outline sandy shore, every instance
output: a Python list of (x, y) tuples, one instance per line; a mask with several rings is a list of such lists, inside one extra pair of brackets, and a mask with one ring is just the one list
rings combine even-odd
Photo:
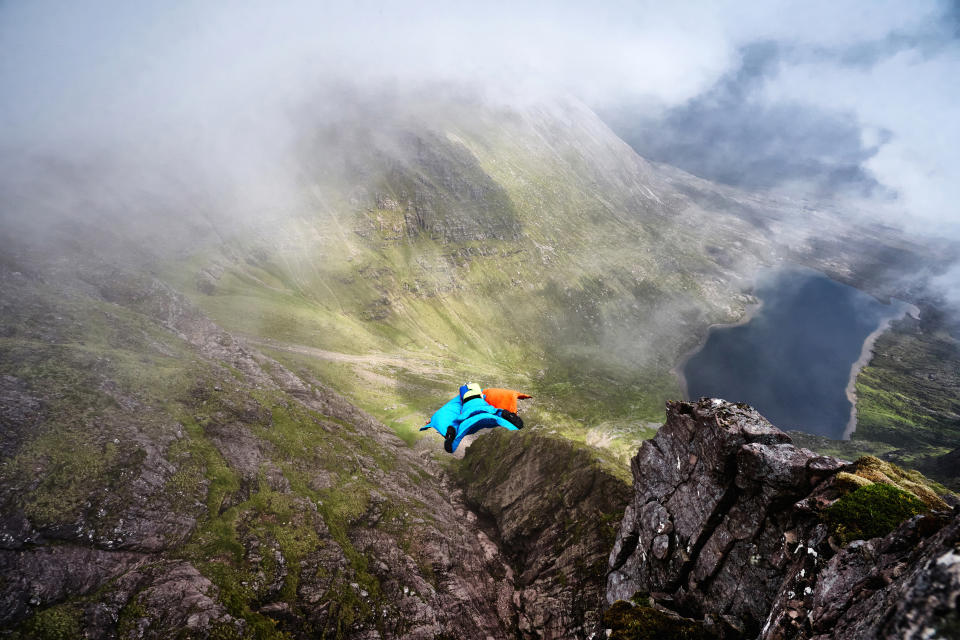
[(876, 341), (883, 333), (887, 331), (893, 322), (902, 318), (908, 314), (915, 318), (919, 318), (920, 311), (915, 305), (905, 304), (902, 312), (886, 319), (865, 339), (859, 358), (851, 367), (850, 377), (846, 389), (846, 395), (851, 404), (850, 417), (844, 431), (842, 439), (849, 440), (855, 431), (857, 423), (856, 386), (856, 380), (861, 370), (868, 365), (873, 356), (873, 349)]

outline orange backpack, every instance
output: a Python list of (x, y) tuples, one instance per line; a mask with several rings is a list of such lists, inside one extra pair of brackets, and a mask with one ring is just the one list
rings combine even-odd
[(531, 398), (532, 396), (510, 389), (494, 388), (484, 389), (485, 401), (496, 408), (516, 413), (518, 408), (518, 399), (524, 399)]

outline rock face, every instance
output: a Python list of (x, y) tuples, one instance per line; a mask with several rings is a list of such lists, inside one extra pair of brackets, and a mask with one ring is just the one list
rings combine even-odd
[(667, 421), (655, 438), (645, 443), (632, 461), (635, 495), (628, 507), (609, 560), (607, 603), (631, 598), (637, 591), (650, 594), (657, 606), (700, 621), (721, 636), (775, 638), (886, 638), (919, 637), (922, 629), (955, 624), (960, 558), (954, 551), (960, 519), (944, 514), (913, 517), (881, 541), (855, 542), (841, 551), (820, 518), (818, 510), (840, 496), (843, 476), (855, 472), (858, 466), (793, 446), (789, 438), (748, 407), (705, 398), (697, 403), (669, 403)]
[[(960, 636), (960, 615), (957, 608), (960, 595), (960, 518), (954, 517), (950, 523), (931, 536), (941, 524), (931, 517), (916, 517), (881, 539), (854, 542), (831, 558), (809, 581), (810, 593), (797, 602), (798, 596), (782, 591), (778, 594), (763, 637), (771, 639), (809, 637), (824, 640), (831, 638), (955, 638)], [(789, 575), (784, 586), (800, 585), (805, 576)]]
[(456, 472), (469, 504), (488, 520), (493, 538), (510, 561), (519, 632), (522, 638), (589, 638), (597, 630), (605, 589), (606, 559), (621, 514), (629, 499), (629, 484), (596, 461), (596, 455), (566, 440), (528, 432), (507, 432), (499, 429), (482, 435), (470, 447)]
[(0, 269), (0, 301), (6, 301), (0, 349), (0, 575), (0, 633), (17, 637), (161, 638), (183, 633), (192, 638), (431, 638), (440, 637), (499, 638), (511, 636), (516, 619), (509, 565), (483, 531), (430, 453), (412, 450), (384, 426), (308, 375), (292, 372), (219, 328), (172, 288), (151, 278), (86, 264), (64, 273), (38, 267), (43, 283)]

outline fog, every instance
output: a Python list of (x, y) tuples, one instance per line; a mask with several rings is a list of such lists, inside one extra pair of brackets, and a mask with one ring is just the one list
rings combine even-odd
[(493, 103), (516, 104), (572, 96), (594, 107), (643, 155), (678, 166), (706, 178), (751, 189), (785, 190), (831, 199), (917, 232), (960, 237), (960, 113), (960, 47), (957, 2), (687, 2), (671, 7), (655, 2), (541, 3), (342, 2), (143, 3), (71, 2), (0, 3), (0, 164), (6, 219), (42, 209), (85, 216), (96, 210), (123, 209), (128, 216), (161, 217), (167, 212), (231, 211), (235, 215), (298, 204), (299, 159), (291, 151), (318, 121), (355, 107), (358, 95), (388, 96), (392, 101), (425, 100), (440, 87), (458, 87)]

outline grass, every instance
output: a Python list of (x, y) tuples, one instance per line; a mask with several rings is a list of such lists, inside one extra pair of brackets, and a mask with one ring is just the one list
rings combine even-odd
[(76, 606), (67, 603), (53, 606), (39, 611), (30, 618), (13, 634), (13, 638), (18, 638), (38, 640), (74, 640), (82, 636), (82, 612)]
[(169, 422), (158, 405), (182, 391), (186, 383), (183, 358), (186, 352), (179, 340), (146, 320), (142, 315), (118, 305), (91, 298), (68, 296), (53, 288), (39, 286), (23, 293), (15, 312), (4, 318), (5, 337), (0, 338), (0, 373), (25, 381), (31, 395), (44, 400), (36, 429), (24, 432), (25, 439), (0, 462), (0, 482), (18, 489), (13, 495), (15, 502), (36, 525), (74, 524), (83, 518), (106, 530), (112, 515), (95, 516), (99, 508), (115, 512), (130, 496), (129, 479), (142, 462), (145, 452), (130, 439), (129, 412), (135, 408), (138, 418), (135, 428), (149, 435), (168, 429)]
[[(277, 638), (286, 637), (274, 621), (253, 609), (253, 603), (276, 597), (296, 608), (301, 575), (301, 560), (326, 545), (337, 544), (348, 562), (348, 570), (326, 578), (335, 604), (329, 629), (313, 631), (339, 638), (350, 625), (375, 615), (369, 602), (381, 599), (379, 582), (369, 571), (365, 555), (354, 548), (349, 532), (355, 521), (367, 511), (374, 484), (367, 477), (369, 470), (355, 464), (358, 455), (387, 471), (396, 465), (389, 454), (357, 433), (351, 424), (306, 408), (279, 392), (261, 389), (242, 399), (225, 390), (206, 397), (202, 407), (193, 406), (200, 420), (186, 423), (190, 441), (180, 445), (182, 454), (196, 461), (180, 467), (186, 476), (171, 481), (174, 486), (196, 484), (196, 465), (201, 465), (207, 491), (207, 513), (182, 553), (221, 591), (221, 600), (232, 615), (247, 621), (250, 637)], [(270, 460), (289, 483), (290, 492), (275, 492), (262, 469), (248, 498), (223, 509), (224, 497), (235, 496), (245, 482), (227, 466), (205, 434), (215, 421), (231, 420), (230, 411), (262, 416), (246, 423), (254, 435), (271, 444)], [(318, 469), (326, 472), (330, 485), (320, 489), (310, 481)], [(274, 595), (265, 589), (281, 575), (285, 571), (279, 593)], [(356, 583), (368, 595), (362, 599), (350, 583)], [(384, 517), (384, 526), (395, 526), (395, 516)], [(250, 559), (251, 549), (259, 559)], [(282, 568), (273, 550), (282, 558)]]
[(840, 498), (826, 510), (823, 517), (828, 524), (832, 533), (838, 537), (844, 545), (854, 540), (864, 540), (885, 536), (908, 518), (928, 511), (926, 505), (913, 494), (888, 484), (874, 483), (856, 489)]
[(909, 317), (894, 324), (891, 330), (878, 339), (870, 365), (864, 368), (857, 380), (858, 414), (857, 434), (867, 439), (885, 442), (901, 447), (960, 448), (960, 368), (960, 343), (945, 330), (946, 319), (931, 308), (924, 308), (920, 321)]

